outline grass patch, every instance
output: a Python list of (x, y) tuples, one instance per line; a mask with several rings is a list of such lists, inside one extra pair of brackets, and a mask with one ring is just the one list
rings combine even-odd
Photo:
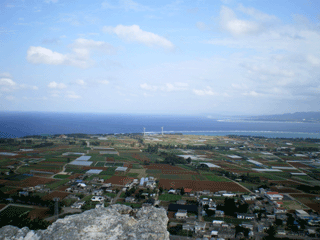
[(132, 167), (132, 169), (142, 169), (143, 167), (139, 164), (133, 164)]
[(107, 180), (111, 178), (113, 176), (111, 175), (99, 175), (99, 178), (101, 178), (105, 180)]
[(69, 177), (71, 175), (69, 175), (58, 174), (54, 176), (54, 178), (61, 179), (65, 179)]
[(137, 178), (139, 175), (139, 173), (130, 173), (130, 172), (126, 175), (129, 177)]
[(54, 189), (67, 183), (68, 182), (70, 181), (67, 179), (63, 179), (65, 180), (58, 181), (51, 184), (48, 184), (47, 187), (51, 189)]
[(230, 182), (230, 180), (225, 178), (221, 176), (213, 175), (205, 175), (206, 179), (210, 181), (219, 182)]
[(181, 195), (167, 194), (163, 194), (161, 195), (160, 195), (158, 199), (164, 201), (177, 201), (181, 199), (182, 197)]

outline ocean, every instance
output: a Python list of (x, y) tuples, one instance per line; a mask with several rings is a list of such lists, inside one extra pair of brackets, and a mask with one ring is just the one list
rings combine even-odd
[(52, 134), (87, 133), (88, 134), (110, 134), (133, 133), (142, 133), (144, 127), (147, 134), (155, 134), (161, 132), (161, 127), (163, 127), (165, 133), (181, 133), (185, 135), (241, 135), (262, 136), (270, 138), (320, 138), (320, 123), (269, 122), (223, 121), (201, 116), (146, 115), (122, 114), (73, 113), (26, 112), (0, 112), (0, 138), (8, 138), (21, 137), (29, 135)]

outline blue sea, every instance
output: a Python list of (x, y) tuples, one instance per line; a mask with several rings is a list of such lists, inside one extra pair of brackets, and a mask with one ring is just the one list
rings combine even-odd
[(279, 122), (269, 122), (223, 121), (202, 116), (184, 116), (162, 115), (107, 114), (85, 113), (60, 113), (38, 112), (0, 112), (0, 138), (4, 138), (21, 137), (29, 135), (52, 134), (86, 133), (89, 134), (110, 134), (133, 133), (142, 133), (144, 127), (147, 134), (155, 134), (161, 132), (161, 127), (164, 127), (164, 133), (181, 133), (185, 135), (241, 135), (262, 136), (270, 138), (320, 138), (320, 123), (301, 123)]

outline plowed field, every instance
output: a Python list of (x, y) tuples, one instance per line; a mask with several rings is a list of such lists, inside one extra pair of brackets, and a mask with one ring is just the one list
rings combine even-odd
[(174, 174), (185, 174), (198, 175), (199, 173), (193, 171), (189, 171), (185, 169), (180, 167), (174, 166), (167, 164), (151, 164), (149, 165), (144, 165), (143, 167), (149, 170), (161, 170), (161, 173), (164, 174), (169, 174), (167, 175)]
[(53, 200), (53, 198), (60, 198), (60, 200), (61, 200), (68, 196), (71, 193), (63, 192), (59, 192), (55, 191), (41, 198), (44, 200)]
[(128, 182), (132, 182), (132, 181), (134, 178), (122, 176), (112, 176), (111, 178), (105, 181), (105, 183), (110, 183), (118, 185), (124, 185), (128, 183)]
[(190, 188), (194, 191), (210, 190), (212, 192), (222, 191), (224, 190), (234, 192), (248, 192), (244, 188), (233, 182), (223, 182), (203, 181), (182, 180), (174, 180), (160, 179), (159, 186), (161, 186), (165, 189), (169, 189), (171, 188), (175, 189), (184, 187), (185, 188)]

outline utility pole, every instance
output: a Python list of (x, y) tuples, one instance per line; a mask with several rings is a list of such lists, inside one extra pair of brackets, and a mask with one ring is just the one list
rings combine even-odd
[(58, 219), (59, 211), (58, 205), (59, 203), (60, 198), (53, 198), (54, 203), (55, 201), (54, 212), (54, 216), (56, 220)]

